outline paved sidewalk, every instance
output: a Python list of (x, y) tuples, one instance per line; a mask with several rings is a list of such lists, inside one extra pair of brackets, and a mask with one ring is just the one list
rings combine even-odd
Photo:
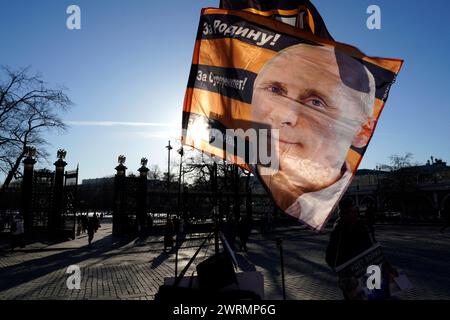
[[(0, 252), (0, 299), (153, 299), (164, 278), (174, 275), (174, 254), (162, 253), (162, 237), (154, 237), (141, 241), (137, 239), (117, 240), (111, 236), (111, 224), (105, 221), (95, 236), (92, 248), (87, 246), (87, 239), (84, 235), (72, 241), (55, 244), (36, 243), (14, 253)], [(329, 236), (328, 232), (318, 234), (303, 228), (292, 228), (286, 227), (275, 233), (265, 234), (253, 233), (249, 245), (249, 253), (237, 253), (240, 271), (259, 270), (265, 275), (265, 299), (282, 299), (282, 294), (279, 255), (275, 240), (277, 236), (283, 236), (287, 299), (343, 299), (336, 285), (336, 277), (324, 263), (324, 254)], [(450, 265), (449, 234), (438, 234), (438, 227), (385, 225), (377, 227), (377, 237), (382, 244), (385, 253), (393, 265), (405, 271), (416, 288), (402, 294), (402, 299), (450, 299), (450, 278), (448, 272)], [(190, 240), (184, 242), (179, 252), (179, 272), (188, 261), (202, 240)], [(79, 265), (81, 269), (81, 290), (69, 290), (66, 285), (68, 265)], [(209, 243), (200, 253), (196, 263), (201, 261), (214, 251), (213, 244)], [(195, 262), (188, 273), (195, 269)]]

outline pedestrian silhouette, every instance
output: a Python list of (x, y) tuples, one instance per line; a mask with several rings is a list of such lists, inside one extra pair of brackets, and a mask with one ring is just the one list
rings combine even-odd
[(96, 213), (94, 213), (93, 217), (94, 229), (95, 233), (97, 232), (99, 227), (100, 227), (100, 224), (99, 219)]
[(22, 217), (19, 213), (13, 217), (10, 227), (11, 237), (11, 253), (15, 248), (16, 246), (20, 246), (20, 248), (24, 248), (25, 246), (24, 231), (24, 222)]
[(373, 242), (376, 242), (375, 235), (375, 227), (374, 227), (376, 220), (376, 211), (374, 206), (373, 203), (369, 203), (366, 210), (365, 214), (365, 218), (368, 230)]
[[(331, 233), (329, 243), (326, 252), (326, 262), (334, 271), (337, 267), (350, 260), (371, 247), (373, 243), (366, 225), (359, 220), (357, 208), (354, 205), (352, 199), (346, 198), (340, 202), (339, 207), (340, 210), (339, 217), (332, 232)], [(340, 278), (338, 284), (341, 289), (346, 300), (351, 299), (347, 294), (350, 287), (354, 288), (357, 283), (357, 279), (352, 276)]]
[(172, 250), (173, 248), (173, 243), (174, 229), (174, 225), (172, 219), (168, 218), (166, 221), (164, 236), (164, 251), (165, 253), (168, 247), (170, 247)]
[(93, 217), (88, 219), (88, 223), (87, 227), (88, 233), (88, 240), (89, 246), (91, 246), (93, 238), (94, 238), (95, 229), (96, 227), (94, 218)]
[(246, 217), (241, 218), (238, 226), (238, 230), (240, 241), (240, 250), (243, 251), (247, 252), (248, 251), (247, 244), (249, 237), (251, 229), (251, 220), (249, 216), (244, 216)]
[(449, 205), (444, 208), (442, 216), (443, 216), (444, 220), (444, 224), (440, 230), (440, 233), (443, 233), (446, 228), (450, 227), (450, 205)]
[(82, 232), (83, 234), (86, 233), (88, 226), (88, 214), (87, 212), (84, 216), (83, 213), (81, 217), (82, 228)]
[(223, 232), (226, 239), (230, 247), (234, 252), (236, 248), (235, 246), (236, 236), (236, 231), (237, 227), (235, 221), (232, 214), (230, 213), (227, 218), (225, 223)]

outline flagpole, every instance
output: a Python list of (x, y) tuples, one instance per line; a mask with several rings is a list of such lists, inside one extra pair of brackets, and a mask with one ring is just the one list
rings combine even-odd
[[(180, 221), (181, 201), (181, 178), (182, 164), (184, 152), (183, 147), (182, 147), (176, 151), (180, 154), (179, 180), (178, 197), (178, 215), (179, 223), (178, 223), (180, 226)], [(178, 238), (179, 234), (179, 230), (176, 230), (175, 249), (175, 278), (177, 278), (178, 270), (178, 244), (179, 240)]]
[(166, 215), (166, 221), (169, 216), (170, 208), (170, 155), (171, 151), (173, 148), (170, 143), (170, 139), (168, 142), (168, 145), (164, 148), (167, 148), (168, 152), (168, 163), (167, 182), (167, 187), (168, 201), (167, 203), (169, 204), (168, 209)]
[(276, 243), (279, 249), (280, 253), (280, 262), (281, 268), (282, 284), (282, 288), (283, 300), (286, 300), (285, 283), (284, 264), (283, 253), (283, 249), (282, 244), (283, 240), (281, 237), (277, 237), (276, 239)]
[(215, 246), (215, 254), (219, 254), (219, 220), (218, 205), (218, 197), (217, 192), (218, 194), (217, 171), (217, 164), (214, 160), (213, 165), (213, 170), (212, 174), (213, 180), (213, 191), (214, 195), (213, 206), (213, 211), (215, 222), (214, 230)]

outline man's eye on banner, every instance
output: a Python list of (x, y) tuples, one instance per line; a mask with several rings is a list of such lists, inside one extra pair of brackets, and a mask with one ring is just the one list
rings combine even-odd
[(220, 0), (220, 8), (224, 9), (241, 10), (271, 18), (272, 18), (295, 27), (312, 33), (317, 36), (331, 40), (334, 40), (328, 31), (324, 22), (318, 11), (312, 3), (308, 0)]
[(402, 60), (367, 57), (354, 47), (320, 38), (277, 21), (245, 12), (216, 9), (203, 9), (183, 111), (183, 143), (238, 164), (252, 171), (266, 188), (278, 206), (287, 213), (315, 229), (322, 229), (328, 217), (350, 183), (373, 133), (391, 86), (402, 65)]

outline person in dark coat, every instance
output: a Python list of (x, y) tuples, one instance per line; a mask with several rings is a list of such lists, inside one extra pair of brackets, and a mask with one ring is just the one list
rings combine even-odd
[(229, 214), (226, 220), (226, 222), (224, 226), (224, 235), (230, 247), (234, 252), (236, 248), (235, 246), (236, 230), (236, 225), (235, 220), (232, 214)]
[(148, 231), (150, 231), (151, 233), (153, 226), (154, 222), (153, 218), (151, 214), (150, 213), (147, 217), (147, 227)]
[(358, 211), (351, 199), (345, 198), (340, 204), (340, 211), (339, 218), (331, 234), (328, 246), (326, 252), (326, 263), (333, 269), (345, 262), (353, 258), (371, 247), (373, 243), (366, 225), (358, 219)]
[(92, 240), (93, 240), (95, 231), (96, 225), (94, 218), (88, 218), (87, 228), (88, 234), (88, 238), (89, 246), (91, 246)]
[(174, 225), (172, 219), (168, 218), (166, 222), (164, 236), (164, 251), (165, 253), (168, 247), (170, 247), (172, 250), (173, 248), (173, 241), (174, 231), (175, 233)]
[[(326, 263), (334, 270), (339, 266), (355, 257), (361, 253), (372, 247), (373, 243), (366, 225), (358, 219), (358, 211), (351, 199), (347, 198), (339, 203), (340, 211), (340, 216), (331, 234), (328, 246), (326, 252)], [(346, 293), (349, 287), (354, 285), (357, 281), (354, 277), (348, 278), (339, 278), (339, 287), (342, 289), (345, 299), (350, 299)]]
[(240, 250), (247, 252), (248, 251), (247, 244), (250, 235), (251, 229), (251, 223), (250, 218), (251, 217), (247, 216), (245, 217), (240, 219), (239, 225), (238, 226), (238, 230), (240, 241)]
[(440, 233), (443, 233), (446, 228), (450, 227), (450, 205), (448, 205), (448, 206), (444, 208), (442, 215), (443, 219), (444, 219), (444, 223), (441, 229), (440, 228)]
[(14, 250), (17, 245), (19, 245), (21, 249), (25, 247), (24, 232), (24, 221), (21, 215), (19, 214), (18, 214), (13, 217), (11, 224), (10, 230), (11, 234), (11, 252)]
[(88, 213), (84, 214), (86, 215), (82, 215), (81, 219), (82, 227), (82, 233), (84, 234), (88, 228)]
[(93, 216), (94, 229), (95, 233), (97, 232), (99, 227), (100, 227), (100, 222), (97, 214), (95, 212)]
[(368, 230), (372, 238), (373, 243), (374, 242), (376, 241), (375, 236), (375, 227), (374, 227), (376, 219), (376, 212), (375, 207), (372, 202), (368, 204), (365, 214), (365, 218)]

